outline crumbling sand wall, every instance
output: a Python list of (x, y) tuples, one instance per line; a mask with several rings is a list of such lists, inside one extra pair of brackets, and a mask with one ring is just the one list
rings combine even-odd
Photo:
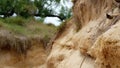
[[(120, 61), (119, 50), (119, 46), (120, 30), (119, 32), (120, 27), (119, 20), (120, 20), (119, 7), (119, 3), (118, 3), (114, 0), (76, 0), (75, 2), (74, 0), (73, 13), (73, 18), (68, 22), (66, 26), (69, 25), (69, 27), (66, 27), (64, 31), (60, 36), (60, 37), (55, 40), (52, 46), (52, 50), (47, 60), (46, 65), (47, 63), (47, 68), (98, 68), (96, 67), (105, 68), (120, 68)], [(101, 66), (98, 66), (99, 65)]]

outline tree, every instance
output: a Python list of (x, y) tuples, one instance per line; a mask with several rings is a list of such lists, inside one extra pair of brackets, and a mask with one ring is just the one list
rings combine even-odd
[(37, 11), (37, 8), (31, 0), (16, 0), (15, 7), (15, 13), (20, 16), (27, 18), (27, 17), (34, 16), (34, 15)]
[(14, 0), (1, 0), (0, 3), (0, 15), (3, 15), (4, 17), (8, 17), (12, 15), (13, 15), (14, 11), (14, 4), (15, 4)]
[(70, 18), (72, 15), (71, 11), (72, 13), (71, 9), (66, 8), (68, 7), (63, 7), (62, 5), (59, 16), (61, 16), (61, 18), (66, 19)]
[(7, 17), (11, 16), (15, 13), (19, 16), (21, 16), (25, 18), (27, 18), (31, 16), (38, 16), (43, 18), (48, 17), (57, 17), (62, 20), (66, 19), (66, 18), (70, 17), (71, 13), (71, 11), (68, 11), (70, 10), (65, 7), (62, 7), (60, 11), (61, 11), (60, 13), (56, 13), (55, 8), (60, 7), (58, 6), (62, 6), (60, 4), (61, 0), (1, 0), (0, 3), (0, 15), (4, 15), (2, 16)]
[(54, 6), (59, 5), (60, 1), (61, 0), (48, 0), (50, 1), (46, 0), (35, 0), (34, 2), (38, 9), (38, 11), (35, 15), (35, 16), (46, 17), (57, 17), (62, 20), (64, 19), (64, 17), (54, 14), (55, 12), (53, 8), (51, 7)]

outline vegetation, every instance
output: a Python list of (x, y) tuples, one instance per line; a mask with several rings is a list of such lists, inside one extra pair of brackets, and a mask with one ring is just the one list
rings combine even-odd
[(37, 21), (32, 18), (26, 19), (19, 17), (9, 17), (11, 18), (1, 19), (0, 22), (0, 28), (4, 28), (13, 32), (16, 34), (24, 35), (27, 36), (31, 36), (36, 34), (39, 35), (44, 36), (49, 35), (53, 35), (56, 31), (56, 26), (44, 24), (38, 21)]
[[(47, 17), (57, 17), (62, 20), (64, 20), (70, 17), (71, 15), (71, 10), (64, 6), (61, 6), (60, 3), (62, 0), (1, 0), (0, 3), (0, 16), (1, 14), (4, 18), (12, 16), (14, 14), (18, 15), (16, 16), (21, 16), (25, 18), (36, 16), (44, 18)], [(56, 8), (58, 7), (60, 8), (60, 12), (59, 13), (55, 11), (55, 7)]]
[[(34, 18), (35, 16), (40, 17), (43, 21), (45, 17), (58, 17), (61, 21), (65, 21), (63, 20), (70, 18), (71, 14), (71, 9), (70, 9), (66, 6), (65, 5), (61, 5), (62, 0), (1, 0), (0, 3), (0, 16), (1, 14), (0, 23), (0, 27), (3, 28), (7, 29), (7, 30), (11, 31), (15, 34), (17, 34), (27, 36), (32, 36), (37, 34), (42, 36), (40, 37), (49, 38), (57, 31), (55, 30), (57, 30), (55, 26), (51, 24), (48, 24), (46, 25), (42, 23), (38, 20), (35, 20)], [(56, 12), (55, 8), (59, 8), (59, 12)], [(65, 29), (60, 26), (59, 25), (59, 30)], [(64, 1), (62, 2), (65, 3), (68, 1), (68, 0)], [(16, 14), (16, 16), (14, 16), (12, 15)], [(63, 24), (64, 26), (64, 23)]]
[[(57, 27), (52, 24), (45, 24), (40, 20), (36, 20), (35, 17), (40, 17), (43, 21), (45, 18), (46, 17), (58, 17), (61, 21), (65, 21), (65, 19), (69, 19), (72, 14), (71, 11), (72, 10), (67, 7), (60, 4), (60, 2), (63, 0), (1, 0), (0, 3), (0, 36), (2, 39), (0, 41), (0, 49), (2, 48), (13, 48), (11, 49), (16, 51), (14, 52), (23, 53), (27, 54), (26, 53), (27, 49), (30, 47), (31, 43), (30, 43), (32, 38), (33, 40), (34, 36), (38, 40), (42, 41), (43, 45), (45, 45), (44, 47), (46, 46), (49, 41), (54, 35), (57, 31), (58, 30), (59, 30), (58, 33), (62, 31), (65, 27), (66, 22), (65, 24), (64, 22), (61, 26)], [(58, 12), (54, 9), (57, 8), (59, 8), (59, 10)], [(64, 1), (63, 1), (64, 3), (66, 2)], [(16, 14), (15, 16), (13, 15)], [(6, 49), (8, 50), (10, 49)]]
[[(57, 29), (56, 30), (56, 26), (51, 25), (53, 24), (48, 25), (50, 24), (45, 24), (35, 20), (34, 18), (30, 18), (26, 19), (21, 17), (11, 17), (4, 19), (0, 19), (0, 39), (1, 37), (0, 42), (0, 49), (4, 49), (8, 50), (12, 49), (13, 50), (19, 54), (26, 54), (29, 47), (30, 48), (32, 46), (33, 46), (31, 42), (37, 41), (41, 41), (42, 42), (44, 47), (46, 47), (46, 46), (49, 41), (54, 35), (55, 34)], [(38, 39), (36, 40), (32, 40), (32, 38)], [(39, 45), (41, 45), (40, 43)]]

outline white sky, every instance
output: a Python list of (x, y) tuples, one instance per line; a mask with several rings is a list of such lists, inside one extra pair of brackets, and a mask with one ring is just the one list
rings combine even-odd
[(51, 23), (55, 25), (55, 26), (59, 26), (61, 22), (59, 18), (55, 17), (46, 17), (44, 21), (46, 23)]

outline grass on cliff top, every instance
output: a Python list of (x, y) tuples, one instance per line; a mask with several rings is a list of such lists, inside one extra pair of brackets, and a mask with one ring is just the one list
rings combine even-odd
[[(45, 47), (46, 47), (48, 42), (49, 42), (49, 40), (53, 37), (57, 30), (56, 26), (55, 26), (51, 24), (45, 24), (39, 21), (34, 19), (35, 18), (31, 18), (25, 19), (21, 17), (11, 17), (2, 19), (0, 19), (0, 24), (1, 36), (0, 49), (9, 48), (10, 48), (16, 52), (21, 53), (27, 54), (25, 53), (27, 53), (27, 49), (31, 47), (32, 46), (34, 46), (31, 44), (34, 44), (34, 40), (35, 41), (37, 42), (35, 42), (37, 45), (40, 41), (41, 42), (43, 43), (38, 45)], [(32, 41), (33, 43), (31, 43)], [(8, 50), (10, 49), (6, 49)], [(37, 38), (37, 41), (36, 40)]]
[(56, 31), (56, 26), (52, 25), (49, 24), (49, 25), (41, 23), (42, 22), (37, 21), (33, 18), (23, 19), (25, 18), (19, 17), (9, 17), (11, 18), (1, 19), (0, 20), (0, 28), (2, 29), (6, 29), (14, 33), (15, 34), (27, 36), (30, 36), (39, 35), (43, 37), (46, 36), (53, 36)]

